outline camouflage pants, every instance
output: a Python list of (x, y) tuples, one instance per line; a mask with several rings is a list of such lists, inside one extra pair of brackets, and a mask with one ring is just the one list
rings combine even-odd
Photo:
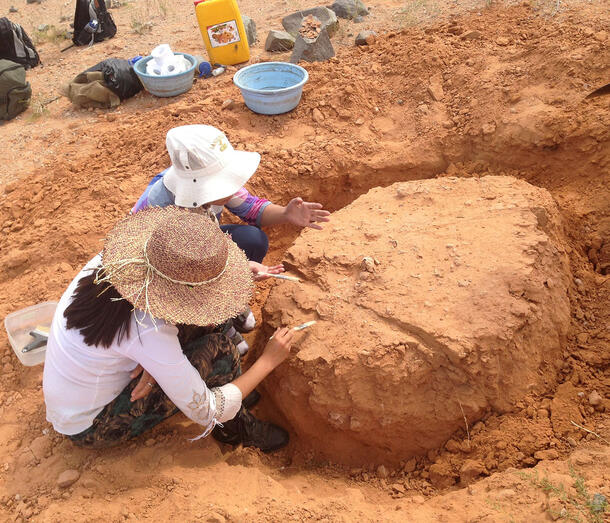
[[(94, 420), (92, 426), (80, 433), (69, 437), (76, 445), (89, 448), (102, 448), (114, 446), (140, 435), (174, 414), (179, 410), (156, 383), (147, 396), (134, 402), (130, 399), (132, 391), (140, 379), (139, 375), (129, 383), (122, 392), (99, 413)], [(184, 352), (189, 361), (198, 371), (209, 388), (221, 386), (232, 381), (241, 374), (239, 354), (234, 344), (223, 333), (210, 333), (204, 328), (179, 328), (179, 338)]]

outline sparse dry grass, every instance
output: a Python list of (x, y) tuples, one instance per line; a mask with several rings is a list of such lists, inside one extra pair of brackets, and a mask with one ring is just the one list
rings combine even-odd
[(29, 121), (36, 121), (50, 113), (46, 106), (49, 103), (45, 101), (44, 96), (38, 95), (33, 95), (30, 101), (30, 107), (32, 111), (29, 117)]
[(395, 17), (400, 27), (411, 27), (435, 18), (440, 14), (441, 10), (436, 0), (407, 0), (404, 7), (397, 12)]
[[(570, 475), (574, 481), (571, 486), (574, 490), (570, 493), (563, 484), (555, 484), (547, 476), (540, 478), (537, 472), (520, 472), (519, 475), (536, 487), (542, 489), (548, 497), (550, 503), (548, 511), (553, 520), (572, 521), (578, 523), (604, 523), (608, 505), (606, 498), (599, 494), (590, 494), (586, 486), (585, 479), (570, 464), (569, 471)], [(575, 490), (576, 495), (572, 494)]]
[(32, 36), (32, 38), (34, 45), (39, 45), (48, 42), (58, 44), (68, 39), (69, 39), (68, 32), (64, 29), (57, 28), (53, 25), (49, 25), (44, 31), (36, 30)]
[(130, 0), (126, 0), (121, 3), (122, 6), (132, 10), (131, 17), (131, 28), (133, 32), (141, 35), (150, 32), (155, 24), (153, 20), (158, 19), (165, 20), (172, 10), (172, 4), (167, 0), (147, 0), (137, 5)]
[(140, 35), (151, 32), (153, 25), (152, 21), (143, 21), (137, 18), (132, 18), (131, 23), (131, 28), (134, 33)]

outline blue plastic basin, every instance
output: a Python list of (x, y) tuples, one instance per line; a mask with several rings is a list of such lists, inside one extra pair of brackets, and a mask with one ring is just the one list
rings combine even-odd
[(294, 64), (283, 62), (265, 62), (251, 65), (239, 70), (233, 77), (234, 83), (241, 91), (246, 106), (253, 111), (260, 114), (272, 115), (285, 113), (295, 108), (300, 101), (304, 84), (308, 81), (308, 72), (303, 68)]
[(147, 91), (152, 94), (159, 97), (170, 97), (179, 95), (188, 91), (192, 86), (194, 78), (194, 72), (197, 62), (194, 56), (184, 53), (173, 53), (182, 55), (190, 61), (192, 65), (187, 71), (173, 75), (161, 76), (150, 75), (146, 73), (146, 65), (154, 57), (148, 56), (137, 61), (133, 67), (142, 84)]

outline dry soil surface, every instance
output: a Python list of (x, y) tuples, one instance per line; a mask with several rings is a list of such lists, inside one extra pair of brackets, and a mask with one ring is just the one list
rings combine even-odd
[[(210, 439), (189, 443), (199, 429), (179, 414), (127, 448), (98, 453), (79, 450), (54, 433), (45, 420), (40, 367), (21, 367), (1, 332), (2, 380), (0, 384), (0, 514), (3, 519), (51, 521), (143, 519), (213, 521), (277, 520), (450, 521), (543, 521), (552, 518), (602, 521), (597, 493), (610, 497), (608, 408), (610, 216), (610, 113), (607, 96), (584, 102), (586, 94), (610, 80), (609, 15), (606, 3), (528, 1), (513, 7), (484, 2), (377, 2), (363, 25), (343, 21), (335, 42), (338, 56), (327, 63), (306, 65), (311, 77), (297, 110), (283, 116), (263, 117), (247, 111), (229, 74), (199, 82), (186, 95), (163, 101), (142, 92), (113, 111), (82, 112), (56, 97), (60, 83), (105, 57), (144, 54), (164, 40), (180, 51), (202, 52), (190, 3), (132, 2), (112, 11), (120, 27), (117, 38), (88, 48), (59, 52), (64, 43), (37, 40), (45, 66), (28, 73), (35, 92), (32, 109), (0, 128), (0, 222), (2, 245), (0, 252), (0, 316), (34, 303), (57, 299), (78, 270), (100, 247), (100, 241), (118, 218), (125, 214), (154, 174), (169, 164), (163, 141), (169, 127), (204, 122), (222, 128), (237, 147), (263, 153), (261, 167), (248, 188), (282, 204), (297, 195), (320, 201), (332, 211), (338, 211), (372, 188), (423, 178), (510, 175), (547, 190), (559, 206), (571, 279), (568, 284), (570, 315), (563, 344), (555, 359), (556, 379), (544, 392), (530, 390), (505, 413), (490, 408), (477, 423), (460, 428), (442, 445), (414, 458), (349, 467), (318, 458), (296, 434), (288, 448), (270, 457), (251, 450), (223, 448)], [(19, 3), (13, 18), (32, 34), (40, 23), (68, 26), (59, 16), (71, 14), (72, 7), (57, 0), (44, 0), (42, 4)], [(303, 5), (291, 1), (268, 6), (255, 0), (242, 2), (242, 10), (258, 21), (260, 42), (269, 28), (280, 28), (280, 17)], [(269, 262), (279, 261), (300, 232), (284, 226), (271, 232)], [(361, 29), (376, 29), (381, 36), (373, 46), (355, 48), (351, 39)], [(267, 397), (257, 411), (260, 416), (288, 423)], [(273, 282), (260, 284), (253, 306), (258, 316)], [(268, 333), (260, 328), (248, 338), (257, 350)], [(253, 59), (272, 59), (258, 45)], [(2, 15), (11, 3), (0, 0)], [(222, 110), (225, 100), (236, 102)]]

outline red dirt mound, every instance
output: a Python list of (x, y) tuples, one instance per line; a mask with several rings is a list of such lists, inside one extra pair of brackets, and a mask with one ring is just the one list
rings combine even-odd
[(361, 465), (373, 458), (396, 463), (440, 446), (458, 429), (481, 418), (488, 409), (507, 413), (528, 392), (543, 393), (556, 383), (555, 361), (560, 358), (569, 322), (568, 288), (570, 277), (558, 209), (549, 193), (513, 178), (488, 176), (478, 179), (447, 178), (397, 184), (372, 190), (332, 216), (332, 223), (322, 232), (305, 232), (286, 253), (286, 264), (304, 278), (303, 284), (276, 285), (265, 306), (265, 320), (273, 326), (292, 325), (311, 319), (319, 322), (299, 340), (296, 356), (278, 369), (266, 388), (298, 434), (329, 459)]

